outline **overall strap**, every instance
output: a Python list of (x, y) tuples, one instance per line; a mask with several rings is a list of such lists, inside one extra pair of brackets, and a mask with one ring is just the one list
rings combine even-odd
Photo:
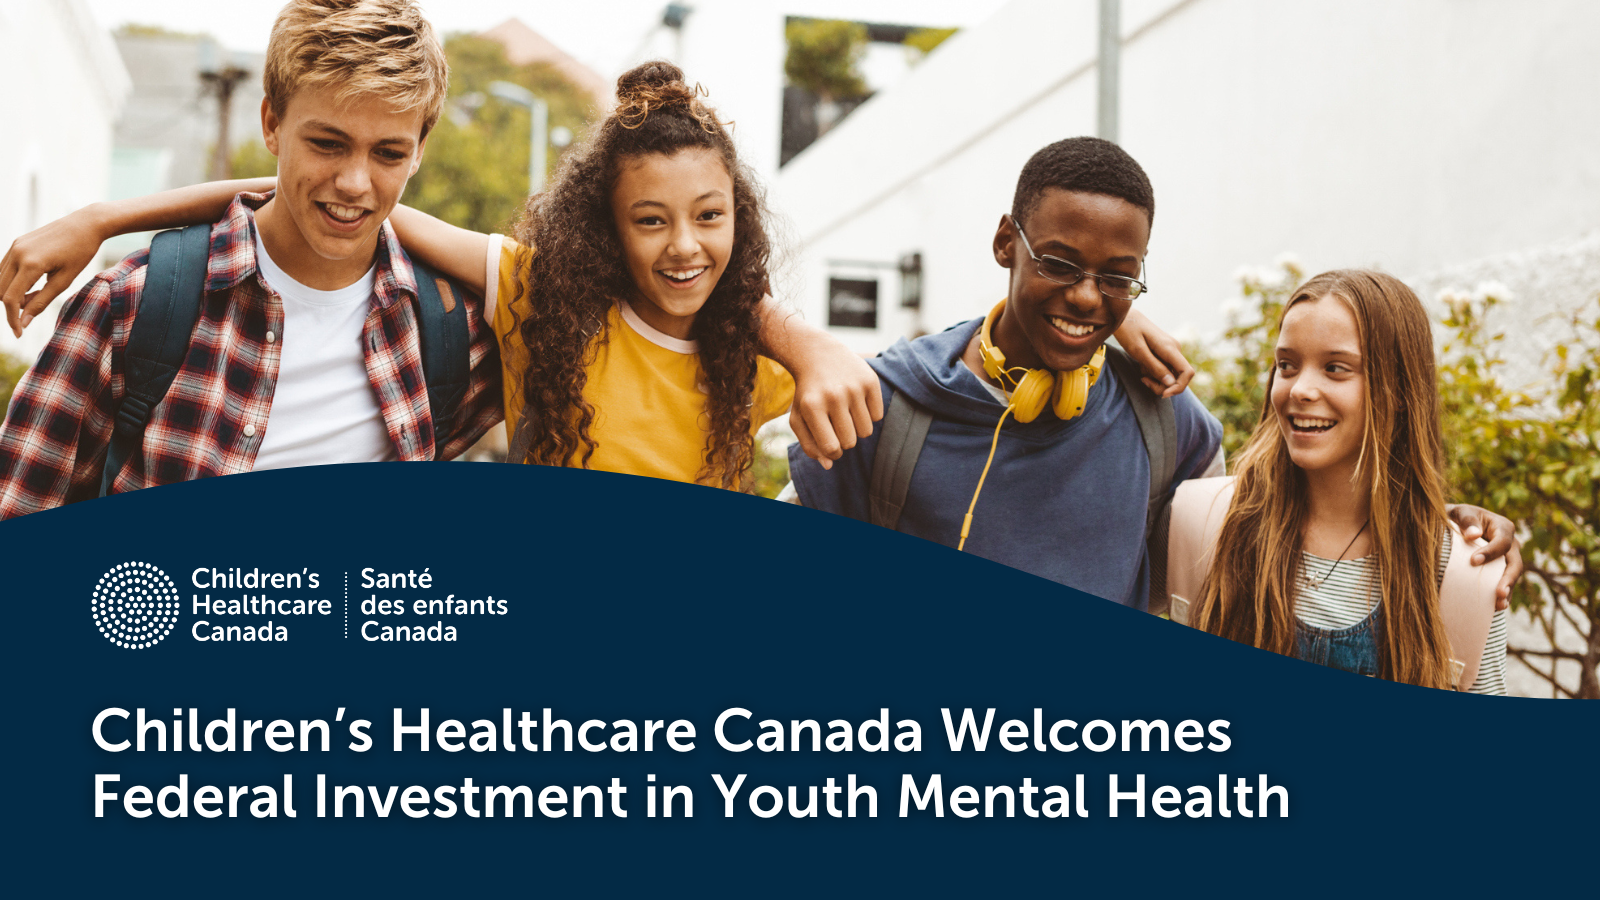
[[(183, 363), (203, 305), (212, 225), (206, 224), (158, 233), (151, 243), (143, 288), (124, 352), (125, 395), (115, 413), (113, 430), (103, 468), (99, 496), (106, 496), (128, 459), (137, 451), (154, 407), (161, 402)], [(113, 298), (113, 317), (123, 314), (119, 302)]]
[(460, 300), (462, 289), (430, 268), (413, 261), (418, 293), (417, 313), (422, 363), (437, 447), (449, 432), (470, 381), (470, 337), (466, 304)]
[(1159, 614), (1167, 607), (1166, 572), (1170, 494), (1176, 470), (1177, 442), (1175, 416), (1171, 400), (1157, 396), (1142, 384), (1140, 368), (1121, 347), (1108, 343), (1106, 361), (1114, 370), (1135, 413), (1149, 459), (1150, 479), (1145, 537), (1150, 565), (1149, 611)]
[(893, 394), (881, 425), (881, 430), (872, 465), (869, 492), (870, 522), (893, 530), (897, 527), (909, 489), (911, 478), (933, 419), (932, 414), (909, 399), (903, 391)]

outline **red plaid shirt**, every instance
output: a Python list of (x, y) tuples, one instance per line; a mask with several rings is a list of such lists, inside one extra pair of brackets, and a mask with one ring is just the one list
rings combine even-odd
[[(152, 410), (139, 453), (133, 454), (110, 489), (117, 492), (251, 470), (267, 430), (283, 346), (266, 336), (283, 334), (283, 304), (257, 274), (252, 215), (271, 195), (241, 194), (212, 229), (205, 303), (183, 365), (162, 402)], [(0, 434), (0, 518), (9, 518), (97, 495), (116, 410), (125, 395), (123, 355), (144, 282), (148, 252), (143, 250), (98, 276), (62, 309), (54, 336), (17, 387)], [(448, 459), (460, 454), (501, 419), (500, 363), (492, 330), (483, 322), (481, 298), (461, 294), (469, 309), (471, 379), (454, 423), (436, 428), (429, 411), (414, 304), (417, 289), (413, 270), (386, 222), (378, 244), (375, 295), (363, 329), (366, 369), (391, 440), (401, 460)], [(113, 315), (112, 298), (120, 301), (121, 314)]]

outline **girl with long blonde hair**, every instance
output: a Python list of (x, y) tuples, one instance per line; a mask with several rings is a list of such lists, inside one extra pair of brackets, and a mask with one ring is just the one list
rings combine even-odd
[(1505, 614), (1495, 612), (1495, 586), (1503, 563), (1473, 568), (1467, 559), (1474, 551), (1446, 517), (1444, 459), (1432, 339), (1427, 314), (1413, 292), (1394, 277), (1371, 271), (1341, 270), (1317, 275), (1299, 288), (1285, 307), (1262, 416), (1238, 461), (1235, 477), (1186, 483), (1174, 502), (1171, 563), (1175, 618), (1228, 639), (1340, 669), (1421, 686), (1503, 694)]

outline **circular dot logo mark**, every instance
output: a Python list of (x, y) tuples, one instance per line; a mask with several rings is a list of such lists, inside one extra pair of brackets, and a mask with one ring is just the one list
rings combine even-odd
[(129, 562), (117, 565), (101, 577), (93, 592), (92, 611), (94, 623), (101, 634), (115, 645), (130, 649), (149, 648), (164, 639), (176, 625), (181, 601), (175, 585), (165, 573), (155, 566), (141, 562)]

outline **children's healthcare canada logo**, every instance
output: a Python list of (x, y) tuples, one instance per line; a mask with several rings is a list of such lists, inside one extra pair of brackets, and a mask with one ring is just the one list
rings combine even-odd
[(170, 634), (177, 622), (181, 601), (174, 582), (159, 567), (141, 562), (127, 562), (115, 566), (101, 577), (93, 592), (92, 613), (95, 625), (105, 638), (119, 647), (141, 649), (153, 646)]

